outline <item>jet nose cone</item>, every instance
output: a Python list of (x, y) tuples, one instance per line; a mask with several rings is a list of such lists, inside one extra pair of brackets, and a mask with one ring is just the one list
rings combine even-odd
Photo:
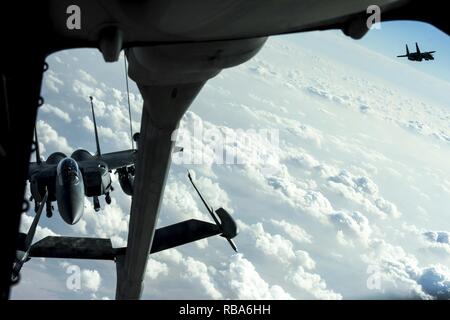
[(66, 188), (65, 186), (57, 186), (56, 195), (58, 207), (60, 215), (64, 221), (68, 224), (73, 225), (79, 221), (83, 215), (84, 211), (84, 197), (83, 184), (78, 185), (70, 188)]
[(69, 220), (68, 223), (72, 225), (76, 224), (81, 218), (83, 214), (82, 210), (78, 210), (76, 213), (71, 215)]
[(56, 198), (60, 215), (67, 224), (74, 225), (81, 219), (84, 211), (84, 185), (81, 173), (78, 168), (77, 163), (72, 159), (68, 158), (61, 161), (58, 165), (56, 183)]
[(69, 205), (67, 205), (59, 208), (60, 214), (63, 220), (68, 224), (73, 225), (77, 223), (81, 218), (83, 215), (84, 210), (84, 206), (79, 203), (72, 203)]

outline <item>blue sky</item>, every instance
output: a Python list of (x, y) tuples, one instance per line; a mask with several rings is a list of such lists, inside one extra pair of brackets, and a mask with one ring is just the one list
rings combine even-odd
[[(329, 36), (333, 35), (342, 40), (343, 38), (347, 42), (344, 46), (355, 44), (361, 45), (388, 58), (412, 67), (420, 71), (444, 80), (450, 82), (450, 40), (448, 35), (431, 25), (426, 23), (414, 21), (395, 21), (382, 23), (381, 29), (376, 29), (370, 30), (361, 40), (355, 40), (344, 35), (342, 31), (338, 30), (330, 30), (319, 32)], [(421, 51), (436, 51), (434, 61), (413, 62), (405, 58), (396, 58), (397, 55), (405, 54), (405, 44), (407, 44), (411, 51), (415, 51), (415, 42), (417, 42)], [(361, 59), (355, 59), (353, 52), (349, 52), (346, 57), (335, 57), (340, 60), (344, 59), (348, 61), (350, 66), (359, 62), (366, 63), (366, 72), (377, 72), (378, 65), (373, 65), (367, 66), (367, 63), (374, 63), (371, 57), (357, 57)], [(331, 56), (340, 51), (330, 39), (324, 39), (321, 43), (307, 44), (316, 50), (321, 50), (319, 54), (326, 53)], [(311, 37), (306, 33), (296, 33), (285, 37), (297, 40), (300, 45), (305, 45), (304, 40), (309, 41)]]
[(412, 66), (421, 71), (450, 82), (450, 40), (448, 35), (431, 25), (426, 23), (411, 21), (396, 21), (394, 22), (384, 22), (379, 30), (374, 29), (369, 32), (358, 42), (368, 48), (389, 57), (396, 58), (396, 56), (405, 53), (405, 44), (408, 44), (410, 50), (415, 49), (415, 42), (418, 42), (419, 48), (423, 51), (436, 51), (434, 61), (424, 62), (414, 62), (403, 58), (404, 63)]

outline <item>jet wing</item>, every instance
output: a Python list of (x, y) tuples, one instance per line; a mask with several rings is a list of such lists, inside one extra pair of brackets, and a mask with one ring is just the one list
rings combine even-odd
[(39, 164), (36, 162), (30, 162), (29, 166), (28, 175), (28, 180), (30, 180), (33, 174), (34, 174), (38, 172), (47, 172), (47, 174), (50, 176), (48, 173), (48, 172), (53, 171), (54, 171), (54, 176), (56, 173), (56, 168), (57, 166), (53, 164), (49, 164), (43, 163)]
[(129, 149), (129, 150), (114, 152), (109, 153), (101, 154), (101, 156), (98, 156), (97, 159), (104, 161), (108, 166), (110, 170), (116, 169), (127, 166), (133, 165), (135, 162), (136, 158), (137, 150), (133, 149)]

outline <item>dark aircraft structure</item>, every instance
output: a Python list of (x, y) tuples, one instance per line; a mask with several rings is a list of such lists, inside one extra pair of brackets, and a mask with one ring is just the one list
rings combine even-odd
[[(373, 4), (373, 0), (286, 0), (280, 1), (258, 0), (143, 0), (139, 1), (103, 0), (40, 0), (24, 5), (18, 1), (3, 1), (0, 5), (0, 32), (2, 43), (0, 54), (0, 168), (4, 169), (3, 180), (8, 182), (8, 188), (0, 194), (2, 221), (0, 225), (0, 242), (3, 248), (0, 263), (0, 294), (3, 299), (9, 298), (11, 284), (18, 282), (12, 275), (17, 266), (33, 256), (87, 259), (106, 259), (115, 261), (117, 274), (116, 299), (139, 299), (143, 289), (143, 282), (149, 254), (209, 236), (218, 235), (231, 240), (237, 233), (236, 225), (226, 210), (212, 210), (215, 223), (190, 220), (166, 227), (156, 228), (174, 143), (171, 138), (182, 117), (208, 80), (219, 74), (224, 69), (242, 64), (256, 55), (271, 35), (318, 30), (339, 29), (352, 39), (360, 39), (368, 31), (369, 7)], [(33, 229), (26, 235), (18, 233), (22, 212), (28, 211), (29, 203), (24, 197), (37, 110), (45, 102), (40, 96), (43, 74), (49, 67), (45, 61), (51, 53), (76, 48), (96, 48), (102, 53), (105, 62), (116, 62), (123, 49), (128, 63), (128, 75), (137, 85), (143, 99), (143, 107), (136, 159), (127, 244), (127, 248), (112, 248), (110, 239), (50, 237), (31, 245)], [(393, 20), (414, 20), (427, 22), (449, 34), (450, 29), (445, 0), (379, 0), (381, 23)], [(72, 161), (61, 163), (60, 171), (65, 171), (69, 181), (79, 174)], [(45, 203), (46, 190), (40, 200)], [(38, 208), (37, 215), (43, 210)]]
[(420, 50), (417, 42), (415, 43), (416, 47), (416, 52), (410, 52), (407, 43), (406, 46), (406, 54), (404, 55), (399, 55), (396, 57), (406, 57), (411, 61), (415, 61), (420, 62), (424, 60), (428, 61), (430, 60), (434, 60), (434, 56), (432, 55), (437, 51), (421, 52)]
[[(49, 236), (33, 244), (34, 237), (44, 204), (48, 196), (48, 190), (45, 190), (43, 201), (39, 206), (35, 216), (27, 234), (19, 233), (19, 243), (17, 249), (17, 256), (13, 266), (12, 277), (12, 281), (18, 281), (20, 278), (20, 272), (23, 265), (33, 257), (76, 259), (115, 260), (122, 258), (125, 254), (127, 248), (113, 248), (110, 239), (63, 237)], [(192, 219), (172, 225), (157, 229), (155, 233), (151, 249), (149, 254), (151, 254), (212, 236), (219, 235), (225, 238), (236, 253), (238, 250), (232, 239), (238, 234), (238, 228), (236, 223), (229, 213), (223, 207), (215, 210), (210, 206), (201, 193), (195, 183), (189, 171), (188, 178), (193, 186), (214, 222), (213, 223)]]
[[(99, 196), (104, 195), (107, 204), (111, 203), (110, 192), (113, 190), (110, 173), (117, 168), (119, 175), (119, 181), (124, 193), (132, 195), (133, 176), (135, 160), (137, 150), (132, 149), (123, 151), (101, 154), (93, 101), (90, 96), (96, 146), (96, 154), (94, 155), (83, 149), (79, 149), (73, 152), (70, 157), (60, 152), (52, 153), (45, 162), (41, 160), (36, 128), (35, 131), (35, 144), (36, 162), (30, 163), (29, 170), (30, 191), (35, 204), (36, 213), (41, 203), (46, 203), (47, 218), (52, 216), (52, 202), (56, 201), (60, 215), (66, 223), (73, 225), (79, 221), (84, 213), (84, 197), (92, 197), (95, 211), (100, 211)], [(43, 202), (44, 195), (48, 190), (48, 195), (45, 202)]]

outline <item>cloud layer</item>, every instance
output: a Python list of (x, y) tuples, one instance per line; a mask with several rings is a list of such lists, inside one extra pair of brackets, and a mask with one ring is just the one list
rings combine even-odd
[[(406, 79), (411, 70), (331, 33), (313, 33), (301, 36), (302, 47), (295, 38), (272, 38), (258, 56), (245, 64), (223, 72), (207, 84), (179, 125), (182, 134), (176, 144), (184, 148), (183, 153), (175, 154), (168, 178), (158, 227), (193, 218), (210, 221), (210, 217), (186, 178), (187, 169), (192, 170), (198, 185), (212, 206), (226, 208), (238, 221), (240, 232), (236, 240), (240, 253), (235, 255), (224, 239), (217, 237), (149, 256), (143, 297), (153, 299), (305, 299), (394, 298), (449, 299), (450, 273), (445, 264), (449, 262), (449, 222), (441, 208), (449, 208), (450, 177), (447, 170), (450, 135), (448, 124), (450, 113), (434, 95), (416, 96), (414, 81), (405, 81), (400, 88), (388, 76), (392, 70)], [(57, 151), (69, 154), (78, 147), (94, 151), (93, 127), (87, 96), (94, 96), (101, 145), (104, 152), (126, 149), (131, 145), (122, 65), (103, 65), (92, 51), (80, 50), (73, 52), (62, 52), (50, 58), (50, 71), (46, 73), (43, 87), (46, 103), (40, 110), (37, 125), (42, 157)], [(32, 261), (24, 267), (24, 284), (13, 291), (15, 298), (36, 297), (33, 287), (38, 282), (44, 293), (40, 298), (88, 299), (101, 297), (114, 298), (115, 268), (113, 263), (79, 262), (84, 290), (73, 291), (66, 288), (67, 266), (47, 259)], [(51, 220), (44, 219), (37, 232), (37, 238), (58, 234), (110, 238), (116, 247), (126, 246), (131, 199), (120, 191), (117, 176), (113, 175), (114, 192), (112, 204), (108, 206), (101, 200), (102, 210), (96, 214), (89, 199), (85, 200), (85, 216), (73, 229), (63, 224), (57, 215)], [(130, 94), (133, 129), (138, 132), (142, 100), (133, 83)], [(337, 48), (332, 58), (319, 49), (324, 41)], [(371, 75), (360, 66), (368, 62), (361, 57), (380, 67)], [(29, 212), (22, 217), (23, 231), (28, 230), (33, 214)], [(276, 136), (255, 134), (261, 131), (276, 132)], [(228, 141), (217, 137), (235, 137)], [(449, 83), (438, 83), (447, 89)]]

